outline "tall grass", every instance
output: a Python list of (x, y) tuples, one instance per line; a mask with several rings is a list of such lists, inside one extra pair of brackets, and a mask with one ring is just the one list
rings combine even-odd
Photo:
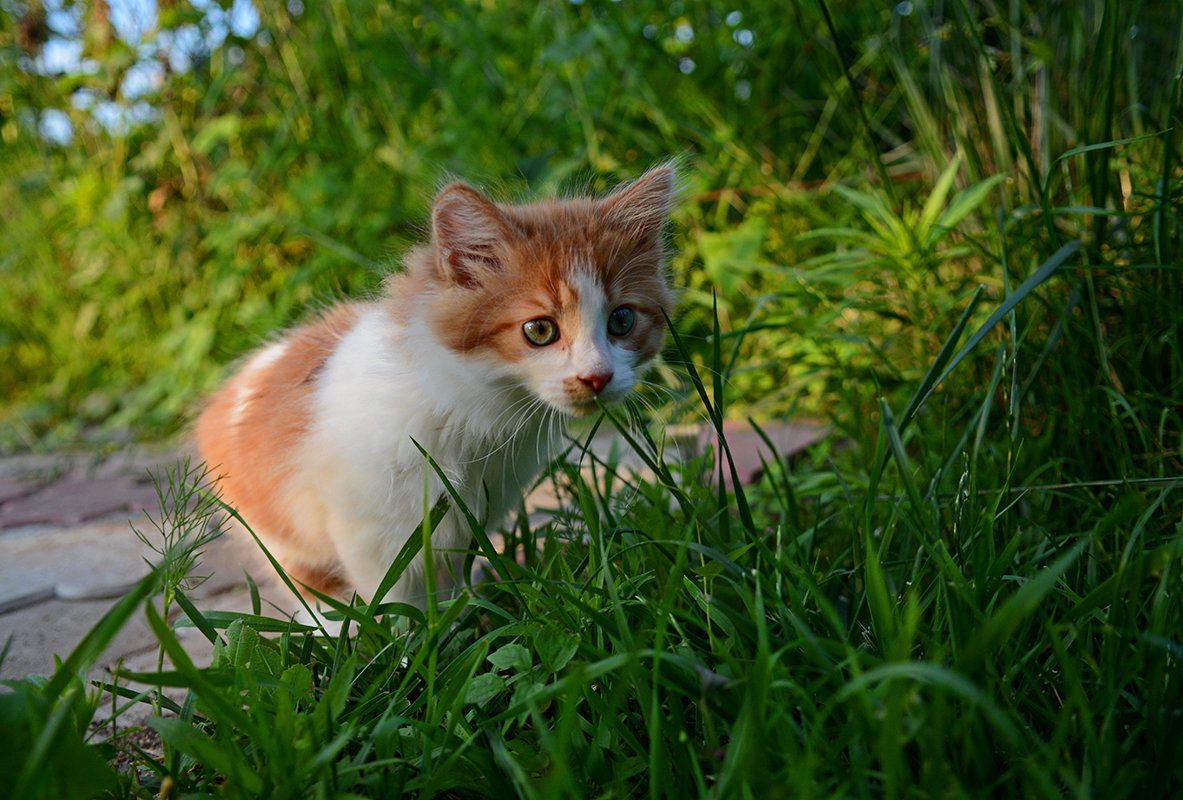
[[(695, 188), (678, 222), (685, 310), (673, 323), (666, 372), (682, 376), (687, 414), (716, 430), (717, 449), (685, 462), (668, 459), (664, 423), (629, 407), (604, 413), (646, 463), (642, 475), (593, 458), (579, 441), (550, 474), (564, 511), (540, 527), (523, 515), (501, 549), (474, 523), (474, 545), (492, 577), (420, 612), (404, 606), (336, 605), (349, 624), (337, 637), (261, 613), (232, 614), (193, 607), (175, 571), (169, 583), (186, 616), (171, 625), (138, 588), (47, 681), (29, 677), (0, 698), (5, 764), (28, 796), (467, 797), (1170, 797), (1182, 789), (1183, 462), (1179, 234), (1180, 21), (1153, 7), (1101, 1), (1051, 7), (1017, 0), (1003, 5), (910, 3), (862, 16), (795, 5), (793, 34), (765, 7), (741, 16), (794, 82), (731, 67), (750, 56), (702, 46), (709, 33), (739, 44), (735, 26), (706, 6), (685, 12), (697, 35), (691, 45), (662, 7), (633, 22), (613, 4), (520, 18), (524, 30), (560, 32), (581, 57), (567, 64), (555, 49), (529, 68), (559, 63), (521, 107), (542, 114), (554, 96), (570, 98), (574, 113), (553, 118), (550, 136), (623, 170), (628, 149), (692, 140), (704, 155), (690, 161)], [(115, 744), (83, 728), (95, 706), (77, 679), (103, 640), (140, 606), (173, 667), (119, 678), (112, 690), (127, 701), (153, 701), (123, 683), (188, 690), (149, 723), (163, 740), (163, 756), (135, 755), (135, 775), (116, 776), (101, 763)], [(794, 460), (771, 459), (756, 485), (726, 490), (733, 467), (722, 422), (739, 417), (766, 420), (801, 409), (829, 413), (836, 436)], [(490, 80), (505, 103), (522, 82), (496, 39), (480, 39), (464, 4), (431, 22), (460, 36), (492, 73), (440, 58), (418, 61), (424, 71), (455, 69), (458, 87)], [(281, 127), (318, 153), (318, 72), (283, 54), (282, 45), (263, 57), (308, 103), (283, 106)], [(624, 45), (606, 33), (652, 23), (665, 38), (622, 77), (637, 105), (596, 83)], [(661, 77), (689, 57), (733, 94), (742, 79), (762, 109)], [(176, 625), (194, 625), (216, 644), (213, 665), (193, 665), (176, 639)], [(292, 39), (318, 51), (343, 28), (326, 10), (323, 28), (296, 20)], [(73, 787), (36, 779), (67, 758), (83, 759), (93, 780)], [(777, 149), (765, 148), (729, 121), (756, 124), (765, 113), (776, 118)], [(361, 60), (336, 43), (342, 86), (365, 83)], [(365, 139), (369, 105), (326, 104)], [(450, 143), (482, 154), (485, 141), (462, 130)], [(431, 537), (424, 535), (391, 567), (390, 580)], [(792, 105), (807, 108), (812, 127), (798, 130)], [(882, 155), (886, 182), (864, 164)], [(385, 37), (377, 21), (357, 35)], [(435, 40), (418, 52), (451, 53)], [(572, 164), (552, 160), (552, 177)]]
[[(1009, 338), (999, 357), (999, 380), (967, 398), (968, 420), (926, 423), (925, 380), (901, 415), (883, 403), (879, 439), (837, 464), (770, 464), (762, 482), (735, 495), (714, 488), (726, 454), (672, 464), (661, 457), (660, 429), (643, 417), (608, 415), (644, 456), (651, 477), (639, 477), (585, 455), (584, 470), (564, 466), (550, 475), (571, 511), (539, 529), (522, 520), (510, 541), (530, 557), (492, 551), (483, 530), (473, 527), (497, 580), (469, 587), (428, 615), (406, 607), (337, 606), (351, 624), (335, 639), (278, 618), (198, 610), (175, 590), (188, 614), (175, 625), (195, 625), (217, 643), (212, 666), (193, 665), (153, 603), (143, 609), (173, 669), (118, 678), (189, 690), (188, 700), (150, 723), (164, 741), (163, 758), (137, 758), (137, 779), (119, 777), (115, 796), (205, 795), (244, 797), (369, 796), (535, 797), (696, 796), (960, 796), (1167, 795), (1183, 781), (1178, 673), (1182, 536), (1177, 510), (1183, 475), (1109, 483), (1056, 481), (1039, 468), (1038, 445), (1019, 434), (1023, 409), (1010, 376), (1027, 343)], [(707, 418), (719, 422), (727, 404), (716, 380), (727, 364), (696, 364), (681, 350)], [(62, 693), (84, 662), (72, 657), (46, 687), (46, 711), (78, 701)], [(928, 373), (958, 367), (957, 343), (957, 329)], [(53, 755), (25, 746), (33, 775), (50, 766)]]

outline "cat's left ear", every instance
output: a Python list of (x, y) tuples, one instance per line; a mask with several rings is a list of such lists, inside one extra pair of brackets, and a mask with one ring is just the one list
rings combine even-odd
[(437, 255), (437, 268), (441, 277), (452, 283), (467, 288), (476, 288), (483, 285), (502, 269), (502, 246), (508, 234), (508, 228), (495, 205), (474, 189), (462, 183), (452, 183), (437, 196), (432, 208), (432, 236)]
[(645, 245), (660, 249), (665, 221), (672, 208), (675, 191), (675, 171), (670, 167), (658, 167), (647, 172), (634, 182), (616, 191), (601, 201), (606, 217), (625, 233), (635, 246)]

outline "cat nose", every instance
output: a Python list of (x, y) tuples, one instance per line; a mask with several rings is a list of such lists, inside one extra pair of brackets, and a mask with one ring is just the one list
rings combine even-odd
[(613, 372), (606, 372), (577, 377), (582, 383), (591, 388), (594, 393), (599, 394), (610, 381), (613, 377)]

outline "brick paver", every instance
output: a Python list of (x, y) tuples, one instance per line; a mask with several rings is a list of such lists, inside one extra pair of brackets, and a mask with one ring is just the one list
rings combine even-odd
[[(154, 554), (132, 533), (132, 522), (143, 527), (145, 512), (155, 514), (159, 502), (148, 471), (176, 463), (179, 450), (133, 448), (99, 457), (89, 454), (24, 455), (0, 459), (0, 647), (11, 637), (10, 652), (0, 668), (0, 678), (18, 678), (30, 672), (52, 673), (54, 654), (64, 657), (122, 593), (144, 575)], [(207, 549), (205, 573), (213, 571), (215, 577), (201, 588), (197, 596), (207, 608), (246, 610), (239, 550), (221, 541)], [(747, 424), (728, 423), (724, 431), (742, 483), (757, 480), (764, 460), (773, 458), (758, 435)], [(155, 646), (138, 616), (101, 658), (92, 677), (100, 677), (104, 669), (117, 662), (143, 663)], [(822, 440), (827, 431), (818, 425), (775, 425), (765, 429), (783, 459)], [(641, 460), (627, 455), (627, 446), (608, 434), (594, 448), (604, 457), (614, 447), (624, 468), (640, 469)], [(675, 439), (694, 450), (713, 440), (712, 436), (697, 431)], [(188, 639), (196, 658), (208, 657), (208, 647), (198, 635)], [(539, 495), (528, 508), (554, 508), (555, 498)]]

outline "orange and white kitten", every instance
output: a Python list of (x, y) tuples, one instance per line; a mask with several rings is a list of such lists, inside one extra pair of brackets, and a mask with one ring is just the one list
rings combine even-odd
[[(631, 392), (644, 365), (659, 352), (673, 298), (664, 274), (663, 227), (675, 192), (673, 170), (661, 166), (603, 199), (575, 198), (516, 205), (495, 204), (464, 183), (449, 184), (435, 199), (431, 213), (431, 240), (407, 254), (404, 272), (390, 277), (381, 300), (341, 304), (256, 352), (212, 398), (198, 420), (196, 434), (200, 454), (220, 481), (223, 499), (236, 508), (291, 576), (321, 591), (344, 595), (353, 589), (369, 600), (403, 545), (419, 529), (426, 479), (433, 502), (446, 491), (411, 439), (430, 453), (477, 517), (493, 527), (521, 501), (523, 491), (552, 456), (563, 417), (585, 415)], [(433, 535), (439, 588), (450, 588), (471, 538), (465, 522), (451, 509)], [(421, 555), (384, 599), (424, 605), (425, 584)]]

